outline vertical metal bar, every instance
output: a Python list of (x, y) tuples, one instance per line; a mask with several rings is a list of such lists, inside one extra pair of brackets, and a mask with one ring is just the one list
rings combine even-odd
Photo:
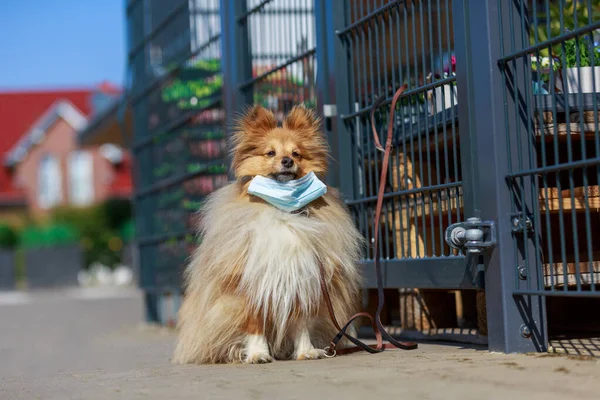
[[(443, 256), (444, 233), (443, 226), (443, 202), (441, 194), (442, 190), (436, 190), (438, 210), (438, 216), (437, 220), (439, 237), (433, 240), (434, 246), (431, 256)], [(440, 159), (439, 136), (438, 115), (434, 110), (433, 123), (434, 131), (433, 135), (435, 154), (435, 164), (436, 168), (435, 185), (441, 184)], [(428, 13), (429, 39), (428, 43), (430, 54), (431, 75), (435, 70), (434, 57), (435, 49), (433, 28), (434, 24), (432, 16), (433, 10), (431, 0), (428, 0), (427, 7)], [(435, 245), (437, 239), (440, 244), (439, 254), (436, 252)], [(433, 194), (430, 192), (430, 201), (433, 205)], [(432, 238), (434, 235), (434, 224), (432, 219)], [(441, 47), (441, 37), (438, 34), (438, 42)], [(438, 5), (437, 10), (438, 18), (440, 13), (438, 0)], [(440, 32), (439, 22), (436, 31)], [(440, 61), (444, 57), (439, 53)], [(442, 113), (441, 118), (443, 123), (444, 117)], [(443, 114), (446, 109), (441, 109)], [(431, 80), (435, 79), (434, 75)], [(432, 218), (433, 216), (433, 208), (432, 210)]]
[[(409, 23), (407, 12), (409, 6), (405, 1), (403, 13), (404, 21), (404, 30), (406, 42), (405, 47), (407, 50), (406, 54), (408, 89), (415, 89), (418, 85), (418, 64), (415, 26), (414, 11), (414, 1), (412, 4), (413, 8), (411, 11), (411, 22)], [(414, 163), (416, 159), (415, 155), (414, 124), (412, 120), (409, 124), (410, 128), (408, 129), (410, 148), (410, 158), (412, 174), (412, 181), (415, 185), (417, 181), (417, 175), (422, 181), (422, 164), (419, 163), (420, 168), (418, 176)], [(409, 196), (413, 201), (414, 208), (413, 213), (415, 237), (420, 238), (419, 221), (419, 195), (421, 195), (422, 217), (424, 217), (424, 209), (423, 192), (419, 192)], [(420, 241), (417, 241), (415, 248), (416, 253), (414, 257), (421, 257), (421, 250)], [(411, 61), (409, 49), (412, 49), (412, 55), (414, 59), (412, 67), (414, 70), (414, 79), (411, 73)], [(417, 115), (417, 132), (420, 133), (420, 115)], [(418, 135), (418, 151), (420, 147), (421, 140), (420, 135)], [(405, 156), (405, 171), (407, 171), (408, 161)], [(409, 45), (409, 37), (412, 37), (413, 41), (412, 46)], [(409, 109), (412, 102), (412, 98), (409, 98)], [(411, 27), (411, 33), (407, 30), (410, 23)]]
[[(564, 281), (563, 290), (566, 291), (568, 290), (568, 263), (567, 252), (565, 240), (566, 236), (565, 229), (564, 205), (562, 199), (559, 194), (558, 204), (559, 202), (559, 230), (560, 238), (559, 238), (561, 253), (561, 258), (563, 269), (563, 277)], [(560, 164), (559, 156), (561, 147), (557, 133), (558, 131), (556, 106), (558, 102), (556, 94), (554, 94), (552, 99), (553, 111), (553, 137), (554, 165)], [(563, 0), (561, 0), (559, 7), (560, 34), (564, 34), (564, 17)], [(558, 194), (562, 193), (561, 172), (556, 171), (555, 176)], [(568, 85), (562, 88), (567, 90), (564, 94), (565, 114), (569, 115)], [(560, 61), (561, 65), (566, 65), (565, 50), (565, 43), (561, 41), (561, 56)], [(548, 14), (549, 16), (549, 9), (547, 5)], [(571, 132), (567, 131), (567, 135)]]
[[(594, 258), (594, 253), (592, 249), (592, 232), (589, 205), (589, 200), (587, 196), (587, 187), (585, 191), (586, 193), (585, 201), (586, 209), (586, 225), (588, 254), (588, 267), (590, 275), (590, 288), (591, 292), (595, 292), (597, 282), (595, 281)], [(595, 146), (595, 155), (596, 157), (600, 156), (600, 135), (598, 115), (598, 100), (597, 96), (593, 96), (593, 115), (595, 115), (594, 122), (595, 138), (594, 142)], [(592, 2), (588, 1), (587, 7), (588, 17), (588, 25), (593, 22), (592, 18), (593, 14), (592, 9)], [(596, 168), (596, 173), (597, 177), (596, 181), (596, 185), (600, 185), (600, 164)], [(592, 87), (596, 87), (597, 81), (600, 77), (595, 74), (592, 74)], [(595, 58), (591, 57), (591, 66), (593, 71), (597, 67)], [(590, 40), (593, 44), (593, 33), (590, 32)], [(585, 169), (584, 175), (587, 182), (587, 169)], [(589, 168), (590, 174), (593, 174), (593, 169)], [(598, 218), (596, 218), (596, 222), (598, 222)]]
[[(421, 182), (421, 188), (425, 180), (423, 168), (423, 151), (421, 133), (422, 133), (421, 124), (421, 116), (419, 112), (417, 119), (416, 130), (417, 136), (417, 151), (415, 152), (415, 144), (413, 139), (414, 133), (414, 124), (411, 124), (410, 134), (411, 136), (411, 160), (413, 164), (413, 182), (417, 182), (414, 177), (417, 173), (414, 167), (414, 163), (416, 159), (415, 153), (417, 154), (419, 159), (418, 163), (419, 167), (418, 176)], [(415, 200), (415, 229), (417, 237), (423, 236), (423, 244), (427, 243), (426, 211), (425, 200), (425, 193), (420, 189), (414, 196)], [(416, 12), (415, 7), (416, 2), (412, 2), (411, 15), (410, 21), (412, 38), (412, 46), (411, 46), (413, 58), (414, 78), (414, 83), (410, 87), (416, 90), (419, 86), (419, 59), (417, 51), (417, 21), (415, 15)], [(421, 249), (420, 240), (417, 245), (417, 254), (419, 258), (425, 255), (425, 248)], [(417, 204), (420, 200), (421, 220), (422, 225), (419, 230), (419, 220), (418, 216), (419, 210)], [(421, 236), (419, 233), (421, 230)]]
[[(405, 195), (398, 197), (399, 228), (400, 230), (401, 258), (411, 258), (411, 247), (409, 243), (411, 229), (410, 220), (410, 206), (408, 197)], [(404, 117), (406, 112), (401, 106), (399, 111), (401, 111), (399, 135), (401, 136), (401, 150), (399, 143), (396, 147), (397, 150), (395, 155), (397, 164), (396, 170), (398, 179), (398, 186), (402, 185), (402, 177), (401, 172), (403, 167), (406, 175), (406, 142)], [(402, 46), (402, 40), (400, 16), (400, 5), (398, 4), (394, 9), (396, 17), (395, 20), (398, 55), (398, 87), (405, 83), (403, 72), (404, 66), (402, 48), (407, 46)], [(404, 241), (404, 229), (406, 229), (406, 234), (407, 242)], [(405, 49), (406, 53), (409, 50)]]
[(317, 45), (317, 61), (319, 71), (323, 71), (324, 76), (320, 86), (321, 98), (325, 98), (322, 91), (328, 91), (329, 103), (337, 105), (337, 115), (330, 119), (330, 143), (337, 161), (337, 178), (334, 174), (332, 178), (337, 180), (342, 195), (347, 199), (354, 199), (356, 195), (355, 191), (354, 178), (356, 176), (355, 167), (352, 162), (352, 133), (349, 128), (339, 116), (353, 112), (353, 106), (347, 101), (350, 97), (349, 64), (354, 61), (349, 59), (346, 47), (349, 43), (343, 41), (335, 32), (344, 29), (346, 22), (346, 2), (323, 2), (315, 0), (315, 10), (318, 14), (317, 19), (317, 37), (325, 40), (326, 46)]
[[(427, 66), (426, 57), (427, 53), (426, 48), (429, 44), (430, 55), (432, 56), (431, 36), (431, 24), (428, 22), (430, 36), (428, 43), (425, 33), (425, 25), (423, 1), (419, 3), (419, 18), (421, 46), (422, 80), (422, 84), (426, 84), (427, 71)], [(434, 217), (434, 203), (432, 191), (427, 191), (427, 197), (429, 200), (429, 224), (430, 238), (428, 242), (424, 234), (425, 245), (424, 256), (431, 256), (435, 255), (436, 251), (435, 224)], [(431, 161), (431, 144), (429, 118), (427, 109), (424, 114), (425, 120), (425, 140), (424, 147), (419, 150), (426, 153), (426, 172), (427, 182), (422, 186), (432, 186)], [(430, 4), (425, 9), (429, 17), (426, 21), (430, 22), (430, 15), (431, 11)], [(427, 254), (427, 243), (431, 243), (432, 250), (432, 254)], [(435, 128), (436, 114), (435, 109), (433, 115)], [(425, 175), (421, 178), (425, 181)], [(427, 226), (426, 220), (424, 225)], [(433, 70), (429, 72), (434, 73)], [(425, 196), (423, 200), (425, 203)]]
[[(245, 106), (253, 103), (253, 94), (251, 88), (240, 90), (239, 85), (252, 77), (252, 68), (249, 43), (249, 33), (247, 23), (239, 23), (238, 17), (246, 12), (246, 1), (238, 1), (220, 0), (221, 12), (221, 52), (222, 56), (221, 63), (223, 74), (223, 101), (227, 127), (226, 131), (228, 135), (235, 122), (235, 117)], [(229, 165), (232, 160), (228, 159)]]
[[(330, 82), (332, 78), (329, 74), (331, 73), (328, 56), (328, 46), (336, 37), (328, 37), (327, 22), (325, 10), (325, 2), (318, 0), (314, 0), (316, 39), (316, 62), (318, 66), (316, 80), (317, 111), (323, 116), (323, 110), (326, 105), (334, 105), (336, 97), (335, 92), (331, 87)], [(333, 162), (329, 167), (326, 179), (327, 184), (334, 187), (340, 187), (339, 148), (337, 143), (338, 137), (337, 129), (333, 129), (335, 115), (328, 117), (323, 117), (322, 129), (328, 140), (329, 145)]]
[[(455, 179), (458, 180), (460, 176), (463, 180), (465, 175), (462, 175), (462, 171), (460, 171), (458, 158), (457, 127), (455, 120), (456, 114), (453, 106), (451, 110), (452, 130), (451, 128), (453, 165), (454, 169)], [(451, 25), (452, 20), (452, 31), (454, 31), (454, 26), (455, 18), (450, 18), (451, 12), (451, 8), (449, 5), (449, 0), (445, 0), (446, 20), (446, 36), (450, 39)], [(456, 221), (460, 221), (460, 216), (461, 208), (460, 206), (461, 200), (459, 188), (455, 188), (456, 198)], [(448, 39), (447, 48), (448, 54), (451, 54), (452, 46), (453, 43), (455, 48), (457, 46)], [(448, 224), (452, 224), (452, 214), (450, 211)], [(468, 210), (468, 205), (463, 200), (463, 204)], [(464, 184), (463, 186), (463, 198), (464, 200)], [(454, 100), (452, 97), (452, 104), (454, 105)], [(458, 76), (457, 78), (456, 77), (458, 83)]]
[[(414, 229), (414, 237), (419, 237), (418, 222), (417, 217), (418, 213), (417, 204), (417, 194), (406, 195), (406, 218), (408, 230), (408, 238), (412, 238), (412, 232)], [(408, 84), (408, 89), (413, 88), (411, 81), (411, 67), (409, 47), (408, 43), (409, 39), (407, 10), (408, 6), (405, 1), (402, 5), (403, 16), (402, 21), (405, 53), (407, 72), (406, 70), (405, 80), (402, 79), (402, 69), (401, 72), (401, 81)], [(410, 99), (408, 99), (409, 105), (409, 128), (407, 129), (403, 119), (401, 127), (403, 154), (403, 161), (405, 174), (407, 174), (408, 168), (407, 145), (407, 132), (409, 136), (409, 149), (411, 153), (411, 160), (414, 160), (414, 151), (412, 131), (412, 111), (410, 107)], [(419, 246), (417, 242), (415, 254), (412, 254), (413, 246), (407, 244), (408, 254), (408, 258), (418, 257), (419, 253)], [(411, 166), (412, 173), (409, 179), (416, 185), (416, 169)], [(414, 220), (414, 228), (410, 221)], [(414, 217), (411, 215), (414, 211)]]
[[(542, 194), (544, 199), (544, 217), (546, 228), (546, 243), (548, 258), (548, 267), (550, 282), (550, 292), (555, 290), (553, 242), (552, 235), (552, 221), (549, 204), (550, 199), (549, 196), (548, 173), (543, 173), (542, 178), (543, 190)], [(541, 152), (542, 167), (546, 167), (548, 163), (547, 147), (546, 140), (544, 117), (545, 110), (539, 113), (538, 118), (539, 133)], [(534, 2), (533, 12), (534, 20), (534, 44), (539, 43), (539, 35), (537, 2)], [(554, 82), (553, 78), (553, 61), (551, 52), (551, 48), (547, 48), (550, 54), (550, 83)], [(548, 22), (548, 3), (546, 0), (546, 24), (548, 32), (548, 37), (550, 37), (550, 25)], [(537, 50), (536, 55), (537, 59), (541, 67), (541, 53)], [(555, 97), (555, 85), (552, 84), (550, 93)], [(536, 101), (536, 108), (541, 106), (542, 101)], [(539, 267), (541, 275), (543, 273), (543, 264)], [(541, 79), (541, 70), (538, 74), (538, 79)], [(542, 283), (544, 283), (542, 276)]]
[[(511, 208), (511, 194), (506, 185), (505, 177), (508, 173), (507, 154), (515, 149), (502, 138), (506, 131), (514, 132), (519, 124), (527, 124), (522, 118), (504, 119), (504, 106), (502, 73), (496, 61), (501, 55), (500, 36), (505, 33), (499, 19), (501, 14), (505, 25), (509, 18), (507, 7), (515, 7), (512, 2), (500, 0), (453, 0), (453, 7), (455, 39), (457, 55), (457, 81), (463, 85), (458, 92), (460, 108), (461, 149), (465, 187), (465, 210), (472, 208), (475, 215), (496, 221), (498, 233), (498, 249), (484, 256), (486, 271), (486, 292), (488, 323), (488, 346), (491, 351), (514, 352), (543, 351), (547, 346), (544, 300), (541, 296), (513, 296), (513, 290), (517, 286), (513, 254), (520, 253), (512, 236), (510, 216)], [(506, 106), (511, 107), (518, 98), (508, 97)], [(519, 35), (521, 27), (515, 18), (514, 30)], [(514, 90), (521, 94), (523, 81)], [(531, 278), (535, 288), (537, 279), (534, 274)]]
[[(535, 168), (537, 164), (537, 152), (535, 144), (536, 138), (534, 130), (534, 102), (531, 83), (533, 80), (529, 59), (525, 58), (523, 64), (524, 87), (525, 111), (525, 121), (527, 150), (528, 168)], [(536, 176), (529, 176), (530, 183), (528, 192), (530, 196), (531, 211), (525, 210), (523, 211), (533, 214), (534, 221), (534, 228), (531, 232), (534, 242), (533, 246), (534, 264), (535, 271), (531, 271), (528, 264), (527, 269), (528, 277), (537, 273), (537, 282), (543, 282), (542, 265), (542, 258), (540, 242), (540, 236), (542, 232), (541, 218), (539, 210), (539, 188)], [(519, 9), (521, 30), (520, 34), (521, 38), (521, 47), (525, 47), (529, 46), (529, 13), (524, 2), (522, 1)], [(526, 223), (523, 230), (523, 237), (527, 238), (530, 233)], [(526, 280), (527, 290), (531, 289), (531, 279)], [(523, 194), (527, 197), (527, 191)], [(538, 286), (533, 289), (537, 290)], [(529, 248), (525, 245), (525, 249)]]
[[(442, 130), (444, 158), (444, 183), (450, 183), (450, 172), (448, 148), (449, 144), (447, 136), (447, 122), (446, 115), (445, 112), (441, 118), (442, 126)], [(443, 59), (442, 25), (440, 0), (436, 0), (437, 15), (438, 49), (440, 59)], [(440, 197), (442, 193), (446, 193), (446, 198), (447, 210), (446, 215), (448, 220), (447, 222), (449, 226), (452, 223), (451, 214), (452, 203), (451, 198), (451, 191), (447, 189), (443, 192), (439, 192)], [(448, 248), (444, 245), (443, 233), (443, 208), (440, 211), (440, 229), (442, 237), (440, 242), (441, 244), (440, 256), (450, 255), (444, 251)], [(450, 52), (448, 52), (449, 72), (452, 73), (452, 57)], [(450, 13), (447, 4), (443, 11), (446, 15)], [(444, 202), (440, 199), (440, 207), (443, 207)], [(454, 108), (454, 104), (452, 100), (451, 105), (452, 109)], [(436, 149), (438, 156), (439, 158), (439, 149)], [(453, 119), (451, 124), (454, 124)], [(438, 140), (439, 138), (439, 131), (438, 133)]]
[[(139, 200), (135, 194), (141, 188), (149, 183), (147, 175), (151, 169), (150, 150), (136, 153), (133, 178), (135, 187), (133, 199), (133, 207), (136, 223), (136, 237), (141, 237), (149, 234), (148, 223), (148, 216), (152, 214), (152, 210), (147, 208), (148, 198)], [(138, 242), (134, 244), (139, 255), (139, 262), (140, 274), (138, 284), (140, 288), (145, 289), (144, 301), (146, 310), (145, 319), (149, 322), (158, 322), (158, 317), (156, 310), (156, 298), (148, 292), (148, 288), (152, 285), (154, 269), (153, 260), (146, 256), (150, 249), (141, 247)], [(145, 18), (146, 10), (144, 10), (140, 21), (132, 21), (137, 15), (131, 8), (128, 13), (128, 23), (139, 29), (138, 35), (132, 34), (142, 39), (147, 28)], [(135, 105), (134, 114), (137, 122), (146, 122), (148, 115), (146, 101), (140, 101)], [(133, 74), (132, 92), (137, 93), (148, 84), (146, 74), (137, 74)], [(135, 123), (134, 128), (134, 144), (148, 132), (144, 129), (145, 123)], [(139, 62), (137, 57), (131, 57), (131, 52), (137, 44), (131, 43), (129, 50), (130, 54), (129, 59), (135, 71)], [(147, 58), (143, 57), (140, 63), (145, 63)], [(138, 70), (145, 71), (144, 65)], [(135, 7), (143, 7), (142, 4)], [(142, 53), (146, 51), (144, 46)]]
[[(573, 252), (575, 268), (576, 291), (581, 291), (581, 279), (579, 260), (579, 245), (577, 223), (577, 208), (575, 205), (575, 193), (574, 168), (568, 168), (570, 198), (571, 202), (571, 231), (573, 239)], [(581, 76), (580, 42), (581, 38), (577, 35), (574, 39), (576, 44), (576, 60), (578, 80), (578, 91), (581, 101)], [(570, 164), (573, 160), (573, 141), (570, 120), (567, 120), (566, 128), (567, 146), (567, 159)], [(577, 2), (573, 3), (573, 13), (575, 28), (577, 28)], [(565, 111), (567, 116), (571, 115), (569, 109), (571, 105), (569, 100), (565, 100)], [(584, 144), (584, 132), (581, 132), (582, 136), (581, 143)], [(568, 96), (568, 83), (564, 88)], [(562, 268), (567, 270), (567, 263), (565, 263)], [(568, 281), (565, 281), (565, 288), (568, 288)], [(583, 115), (580, 102), (580, 115)]]
[(459, 89), (457, 95), (457, 102), (459, 106), (458, 116), (460, 122), (458, 135), (460, 146), (460, 167), (462, 171), (464, 214), (478, 217), (475, 212), (480, 208), (478, 199), (475, 195), (476, 191), (481, 187), (478, 175), (478, 155), (475, 144), (479, 131), (474, 130), (475, 126), (475, 113), (471, 112), (475, 107), (473, 94), (476, 89), (471, 80), (473, 71), (477, 68), (471, 64), (475, 62), (473, 45), (469, 45), (470, 36), (474, 28), (466, 25), (472, 23), (469, 19), (472, 14), (463, 9), (471, 0), (452, 0), (452, 8), (455, 51), (457, 61), (456, 72), (456, 78)]

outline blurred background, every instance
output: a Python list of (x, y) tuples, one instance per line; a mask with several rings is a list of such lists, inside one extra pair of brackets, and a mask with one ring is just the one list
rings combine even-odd
[(133, 283), (134, 262), (130, 245), (133, 240), (131, 155), (127, 148), (127, 138), (131, 133), (130, 117), (122, 106), (125, 95), (127, 62), (125, 4), (120, 0), (60, 1), (35, 0), (31, 2), (5, 1), (0, 4), (0, 47), (5, 61), (0, 65), (0, 230), (0, 289), (88, 285), (129, 285)]

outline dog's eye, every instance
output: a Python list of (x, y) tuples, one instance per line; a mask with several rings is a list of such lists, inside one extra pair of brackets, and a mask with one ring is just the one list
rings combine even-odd
[(277, 153), (273, 150), (272, 150), (268, 152), (267, 155), (268, 156), (270, 157), (274, 157), (276, 154)]
[(298, 158), (296, 157), (300, 157), (300, 154), (298, 152), (294, 151), (292, 152), (292, 156)]

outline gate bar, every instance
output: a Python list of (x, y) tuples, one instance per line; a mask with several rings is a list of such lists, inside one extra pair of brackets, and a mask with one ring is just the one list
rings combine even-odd
[[(453, 7), (456, 48), (464, 54), (457, 54), (457, 80), (466, 89), (459, 91), (459, 95), (466, 92), (466, 98), (460, 98), (458, 102), (469, 106), (460, 108), (461, 116), (461, 136), (470, 135), (473, 141), (472, 152), (476, 157), (471, 165), (472, 171), (464, 171), (471, 166), (463, 162), (463, 172), (477, 175), (474, 212), (484, 219), (496, 221), (498, 240), (498, 249), (484, 256), (489, 350), (507, 353), (546, 351), (548, 344), (544, 297), (536, 294), (513, 292), (519, 285), (517, 274), (518, 265), (527, 263), (525, 254), (534, 254), (535, 248), (531, 240), (526, 240), (524, 248), (519, 249), (513, 236), (510, 216), (512, 212), (511, 192), (505, 180), (509, 172), (507, 156), (520, 145), (527, 147), (526, 135), (521, 135), (521, 143), (507, 144), (506, 135), (517, 130), (527, 131), (526, 121), (516, 118), (505, 118), (505, 111), (514, 109), (516, 98), (504, 95), (504, 79), (497, 61), (504, 56), (501, 35), (509, 35), (511, 29), (516, 37), (529, 36), (519, 21), (520, 10), (509, 0), (454, 0)], [(529, 93), (523, 82), (518, 82), (514, 89), (517, 94)], [(531, 273), (529, 285), (537, 287), (537, 275)], [(536, 160), (528, 160), (530, 155), (526, 152), (523, 163), (535, 166)], [(526, 62), (522, 59), (516, 62)], [(529, 209), (535, 205), (529, 204)]]

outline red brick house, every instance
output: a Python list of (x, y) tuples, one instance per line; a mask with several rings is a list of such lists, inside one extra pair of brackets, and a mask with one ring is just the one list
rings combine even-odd
[(98, 87), (78, 90), (24, 91), (0, 92), (0, 219), (19, 220), (25, 214), (42, 218), (51, 208), (61, 205), (85, 206), (113, 197), (129, 197), (132, 191), (130, 155), (118, 145), (107, 143), (100, 145), (80, 145), (77, 134), (87, 128), (90, 121), (110, 107), (120, 96), (120, 90), (109, 84), (103, 84)]

